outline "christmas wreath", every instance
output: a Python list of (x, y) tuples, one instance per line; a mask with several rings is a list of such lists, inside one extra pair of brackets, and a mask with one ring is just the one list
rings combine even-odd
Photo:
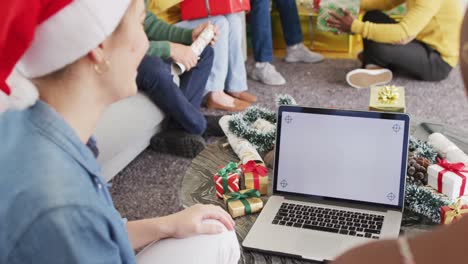
[(435, 164), (438, 154), (431, 145), (413, 137), (410, 137), (409, 146), (408, 165), (406, 181), (405, 202), (406, 209), (423, 216), (427, 218), (434, 223), (440, 223), (440, 208), (453, 203), (454, 201), (450, 199), (445, 195), (437, 192), (434, 188), (427, 186), (428, 181), (427, 168), (430, 165)]
[[(229, 130), (238, 137), (243, 138), (250, 142), (261, 153), (268, 152), (274, 148), (276, 133), (276, 112), (258, 106), (254, 106), (249, 108), (244, 112), (232, 116), (229, 122)], [(296, 101), (289, 95), (278, 95), (276, 99), (276, 106), (285, 105), (297, 105)]]

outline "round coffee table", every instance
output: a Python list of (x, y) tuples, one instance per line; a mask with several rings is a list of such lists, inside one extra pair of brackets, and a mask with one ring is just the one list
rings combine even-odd
[[(216, 197), (213, 177), (219, 166), (223, 166), (232, 161), (238, 162), (238, 158), (231, 148), (227, 143), (226, 139), (211, 144), (195, 158), (187, 171), (182, 183), (181, 200), (184, 207), (188, 207), (198, 203), (207, 204), (214, 204), (225, 208), (223, 200)], [(277, 264), (288, 263), (312, 263), (308, 261), (301, 260), (248, 251), (244, 251), (241, 245), (241, 258), (239, 263), (244, 264), (248, 264), (252, 263), (259, 264), (268, 264), (273, 263)], [(410, 235), (424, 231), (435, 227), (429, 224), (423, 223), (425, 221), (416, 215), (412, 215), (405, 211), (402, 230), (405, 234)], [(254, 214), (241, 217), (235, 219), (236, 225), (235, 229), (240, 245), (246, 236), (259, 214)], [(271, 169), (269, 175), (269, 195), (271, 195), (273, 174)], [(269, 196), (263, 196), (262, 199), (265, 204)]]

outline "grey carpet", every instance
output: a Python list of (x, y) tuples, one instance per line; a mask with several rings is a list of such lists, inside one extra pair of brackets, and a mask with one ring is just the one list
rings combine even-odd
[[(158, 153), (148, 149), (141, 154), (113, 180), (111, 191), (116, 206), (123, 216), (129, 219), (139, 219), (147, 217), (161, 216), (175, 212), (180, 209), (180, 202), (178, 198), (178, 192), (185, 172), (190, 164), (190, 160)], [(334, 107), (361, 110), (367, 110), (369, 98), (369, 89), (359, 90), (348, 87), (345, 82), (345, 76), (348, 71), (359, 66), (358, 61), (346, 60), (328, 60), (322, 63), (314, 65), (300, 64), (287, 64), (277, 58), (274, 63), (279, 71), (284, 75), (288, 83), (283, 86), (267, 86), (249, 80), (249, 90), (259, 97), (258, 105), (273, 109), (275, 94), (287, 93), (295, 97), (299, 104), (316, 107)], [(446, 81), (434, 83), (415, 81), (399, 74), (394, 81), (394, 85), (400, 85), (406, 88), (407, 113), (420, 119), (456, 126), (468, 131), (468, 106), (459, 70), (455, 69)], [(222, 111), (209, 111), (205, 109), (204, 112), (210, 114), (222, 114)]]

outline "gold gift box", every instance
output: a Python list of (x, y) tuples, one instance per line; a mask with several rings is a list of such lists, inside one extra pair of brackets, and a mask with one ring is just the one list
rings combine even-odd
[[(258, 191), (259, 191), (261, 195), (267, 195), (268, 193), (268, 184), (269, 178), (268, 180), (268, 175), (264, 176), (259, 175), (258, 177), (259, 179), (259, 183), (260, 187)], [(246, 189), (255, 189), (254, 186), (254, 178), (253, 173), (249, 172), (244, 174), (244, 178), (245, 184)], [(266, 165), (265, 164), (261, 164), (261, 165), (266, 167)]]
[[(376, 86), (371, 88), (370, 93), (370, 97), (369, 110), (372, 111), (395, 112), (404, 113), (406, 112), (405, 96), (405, 92), (404, 87), (388, 86)], [(379, 94), (381, 90), (387, 88), (385, 87), (395, 89), (395, 92), (398, 94), (397, 99), (387, 101), (379, 99)]]
[[(234, 200), (236, 201), (230, 201), (227, 205), (227, 207), (228, 211), (233, 218), (246, 215), (245, 208), (244, 204), (239, 200)], [(250, 205), (252, 214), (260, 211), (263, 207), (263, 202), (260, 198), (254, 197), (250, 198), (245, 199)], [(225, 203), (230, 198), (229, 194), (224, 194), (223, 197)], [(244, 193), (250, 190), (241, 190), (240, 193)]]

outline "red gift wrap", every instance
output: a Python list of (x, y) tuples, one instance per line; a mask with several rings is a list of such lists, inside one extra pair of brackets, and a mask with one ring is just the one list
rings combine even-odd
[(462, 205), (461, 203), (461, 199), (459, 199), (456, 204), (448, 206), (445, 206), (441, 207), (440, 211), (441, 215), (441, 224), (447, 225), (453, 223), (457, 221), (465, 215), (468, 214), (468, 205)]
[(222, 177), (218, 174), (214, 174), (214, 178), (216, 193), (217, 197), (222, 199), (224, 194), (230, 193), (233, 192), (238, 192), (240, 188), (239, 189), (240, 181), (240, 173), (232, 172), (227, 177)]
[(250, 11), (250, 0), (184, 0), (181, 4), (181, 14), (182, 20), (189, 20), (210, 17), (208, 16), (213, 16), (229, 14), (244, 11)]
[(256, 161), (250, 160), (245, 164), (240, 166), (243, 170), (245, 183), (246, 188), (258, 190), (262, 195), (266, 195), (268, 192), (268, 170), (263, 163), (257, 163)]

